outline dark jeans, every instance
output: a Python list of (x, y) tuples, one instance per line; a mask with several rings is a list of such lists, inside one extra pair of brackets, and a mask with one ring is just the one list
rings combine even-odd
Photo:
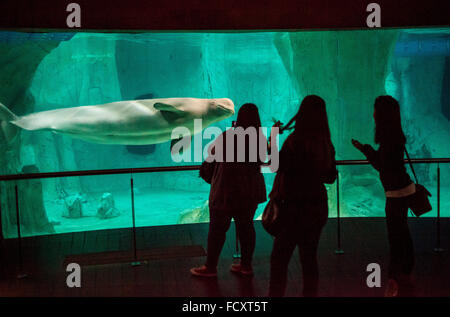
[(385, 206), (387, 228), (390, 251), (389, 277), (398, 281), (401, 280), (401, 277), (410, 275), (414, 266), (414, 251), (413, 244), (407, 222), (408, 218), (408, 197), (403, 197), (401, 198), (386, 198), (386, 208)]
[(208, 246), (206, 266), (212, 268), (216, 268), (220, 254), (226, 239), (226, 233), (230, 226), (231, 220), (235, 219), (236, 226), (241, 248), (241, 264), (245, 267), (250, 267), (252, 262), (252, 258), (255, 247), (255, 230), (253, 224), (253, 220), (257, 205), (238, 208), (240, 209), (224, 209), (210, 208), (210, 221), (208, 237)]
[(297, 245), (303, 274), (303, 295), (310, 297), (317, 296), (319, 276), (319, 272), (317, 258), (317, 251), (320, 238), (321, 232), (327, 220), (328, 214), (328, 208), (327, 201), (320, 202), (311, 203), (300, 205), (290, 205), (285, 208), (289, 215), (289, 220), (284, 230), (275, 237), (271, 258), (269, 296), (274, 297), (279, 297), (284, 295), (287, 282), (288, 264)]

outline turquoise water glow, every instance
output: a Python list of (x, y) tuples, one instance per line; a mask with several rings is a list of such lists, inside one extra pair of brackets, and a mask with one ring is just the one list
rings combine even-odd
[[(408, 139), (408, 149), (412, 157), (421, 158), (450, 157), (450, 28), (442, 29), (232, 33), (147, 33), (133, 34), (0, 32), (0, 102), (19, 115), (54, 109), (144, 98), (194, 97), (199, 98), (229, 98), (234, 101), (236, 113), (244, 102), (252, 102), (259, 106), (263, 126), (271, 127), (273, 117), (286, 123), (296, 112), (302, 97), (313, 93), (322, 96), (326, 102), (332, 136), (339, 160), (364, 158), (349, 144), (352, 137), (373, 145), (373, 101), (377, 95), (392, 94), (401, 104), (404, 129)], [(131, 208), (130, 175), (60, 178), (18, 182), (23, 233), (29, 235), (127, 227), (131, 226)], [(42, 172), (160, 166), (191, 164), (173, 162), (170, 153), (170, 142), (132, 149), (122, 145), (105, 145), (90, 143), (45, 131), (35, 132), (22, 131), (18, 140), (13, 145), (0, 142), (1, 174), (16, 174), (31, 166)], [(208, 221), (207, 201), (210, 187), (200, 179), (197, 171), (133, 174), (135, 189), (136, 222), (139, 227)], [(383, 192), (376, 173), (368, 166), (346, 166), (339, 168), (341, 181), (341, 215), (345, 217), (376, 217), (385, 215)], [(16, 235), (15, 203), (11, 183), (1, 182), (1, 195), (3, 232), (7, 238)], [(450, 166), (441, 164), (441, 216), (450, 216)], [(416, 166), (419, 179), (434, 195), (436, 191), (436, 164)], [(102, 219), (97, 214), (102, 195), (111, 192), (116, 208), (114, 217)], [(69, 218), (66, 203), (75, 200), (77, 194), (82, 211), (82, 218)], [(329, 188), (330, 217), (336, 216), (336, 187), (332, 184)], [(236, 115), (214, 125), (224, 129), (230, 126)], [(273, 174), (264, 174), (269, 193), (273, 180)], [(427, 216), (436, 216), (436, 194), (432, 199), (434, 210)], [(264, 208), (262, 204), (256, 215), (257, 219)]]

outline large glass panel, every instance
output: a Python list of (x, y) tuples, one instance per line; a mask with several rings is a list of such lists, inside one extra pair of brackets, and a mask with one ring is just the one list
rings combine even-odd
[[(136, 227), (200, 223), (209, 221), (208, 199), (210, 186), (203, 181), (196, 171), (180, 171), (92, 176), (22, 180), (15, 182), (2, 182), (2, 192), (8, 199), (3, 202), (12, 208), (2, 210), (3, 233), (6, 238), (17, 237), (17, 227), (15, 201), (15, 184), (18, 188), (19, 206), (22, 236), (28, 236), (58, 233), (132, 227), (131, 178), (133, 180)], [(340, 190), (340, 217), (384, 217), (385, 196), (377, 174), (370, 165), (338, 165)], [(434, 209), (423, 217), (437, 217), (437, 164), (428, 164), (430, 171), (425, 173), (416, 167), (421, 164), (415, 164), (419, 180), (434, 195), (429, 199)], [(448, 217), (450, 209), (448, 203), (449, 187), (446, 180), (442, 176), (449, 172), (449, 164), (440, 164), (441, 173), (441, 217)], [(337, 217), (337, 188), (335, 184), (326, 185), (328, 193), (329, 217)], [(274, 178), (274, 173), (264, 173), (267, 193), (271, 191)], [(255, 219), (260, 219), (266, 203), (261, 203), (255, 213)], [(422, 176), (432, 174), (429, 180)], [(83, 188), (82, 192), (76, 191), (79, 186)]]
[[(7, 202), (12, 208), (2, 209), (2, 217), (3, 233), (6, 238), (17, 237), (17, 227), (15, 201), (15, 184), (17, 184), (21, 231), (22, 236), (26, 236), (96, 230), (132, 227), (131, 198), (130, 175), (121, 174), (119, 175), (110, 175), (56, 178), (34, 179), (3, 183), (3, 189), (7, 189), (10, 194)], [(80, 185), (83, 191), (79, 191)]]
[(209, 185), (200, 178), (198, 171), (175, 171), (173, 172), (162, 172), (135, 174), (133, 175), (134, 183), (136, 222), (136, 226), (155, 226), (205, 222), (209, 222), (208, 196), (209, 198)]
[[(432, 210), (420, 217), (437, 217), (437, 164), (413, 164), (414, 169), (416, 173), (419, 183), (426, 187), (431, 194), (432, 195), (429, 199), (432, 207)], [(413, 180), (415, 179), (408, 164), (407, 170)], [(415, 217), (410, 211), (409, 216)], [(441, 201), (442, 203), (442, 196)], [(449, 216), (449, 214), (446, 215)]]
[(384, 217), (385, 198), (383, 188), (379, 179), (378, 173), (369, 165), (358, 165), (352, 166), (347, 165), (338, 167), (340, 176), (340, 197), (341, 217)]
[[(440, 173), (441, 175), (440, 180), (441, 184), (440, 189), (440, 213), (441, 217), (450, 217), (450, 176), (449, 178), (450, 172), (450, 164), (440, 164)], [(436, 196), (433, 192), (434, 198), (432, 199), (436, 200)]]
[[(339, 167), (341, 181), (340, 202), (342, 217), (385, 217), (385, 203), (386, 199), (384, 191), (377, 171), (369, 165), (346, 165)], [(436, 164), (424, 164), (413, 164), (415, 170), (420, 184), (426, 187), (432, 195), (430, 202), (432, 206), (432, 210), (421, 217), (433, 217), (437, 216), (437, 195)], [(413, 181), (414, 179), (413, 174), (407, 164), (407, 171)], [(416, 217), (410, 211), (408, 216)], [(441, 204), (443, 198), (441, 195)]]
[[(199, 164), (203, 158), (203, 150), (212, 138), (204, 133), (208, 125), (224, 130), (232, 125), (242, 104), (252, 102), (258, 105), (263, 127), (270, 127), (275, 119), (286, 123), (298, 110), (299, 102), (308, 94), (318, 94), (326, 101), (329, 122), (337, 159), (341, 160), (365, 158), (350, 143), (351, 137), (374, 146), (373, 102), (377, 96), (387, 94), (394, 96), (400, 103), (408, 150), (412, 158), (431, 158), (450, 157), (450, 28), (429, 28), (425, 29), (400, 29), (292, 32), (277, 32), (121, 33), (33, 33), (0, 31), (0, 174), (14, 174), (30, 172), (48, 172)], [(47, 217), (57, 232), (122, 227), (131, 225), (129, 179), (123, 176), (114, 176), (35, 180), (42, 188), (42, 195)], [(205, 220), (193, 217), (190, 213), (204, 214), (209, 187), (200, 180), (195, 171), (134, 175), (136, 190), (136, 218), (138, 226), (171, 224)], [(182, 118), (176, 105), (164, 103), (153, 114), (160, 110), (171, 112), (171, 116), (161, 116), (149, 125), (141, 123), (153, 120), (153, 115), (143, 116), (133, 102), (119, 104), (115, 109), (104, 106), (112, 102), (175, 97), (214, 98), (230, 98), (234, 103), (234, 115), (219, 117), (215, 111), (202, 114), (202, 133), (195, 134), (186, 152), (190, 158), (180, 162), (171, 155), (171, 136), (162, 135), (160, 123), (164, 120), (178, 120), (171, 128), (190, 125), (195, 115)], [(341, 216), (383, 216), (382, 193), (375, 173), (369, 166), (341, 167)], [(58, 197), (56, 186), (70, 194), (94, 195), (92, 202), (99, 203), (103, 194), (110, 192), (119, 207), (128, 213), (105, 220), (82, 218), (72, 222), (63, 219), (55, 201)], [(9, 215), (14, 215), (14, 200), (6, 182), (2, 182), (0, 195), (4, 232), (9, 232)], [(436, 206), (436, 165), (416, 164), (419, 180), (433, 192), (432, 203)], [(448, 216), (449, 172), (448, 164), (441, 164), (441, 214)], [(329, 187), (330, 216), (336, 216), (336, 185)], [(87, 108), (72, 108), (95, 104), (94, 111), (84, 116), (79, 115)], [(264, 174), (269, 193), (274, 175)], [(262, 203), (255, 217), (259, 217), (264, 207)], [(98, 207), (86, 208), (94, 213)], [(30, 234), (42, 232), (34, 228)], [(429, 215), (436, 216), (436, 207)]]

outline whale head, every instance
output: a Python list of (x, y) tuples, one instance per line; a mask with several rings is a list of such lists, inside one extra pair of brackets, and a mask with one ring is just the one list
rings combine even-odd
[(202, 119), (204, 127), (223, 120), (231, 116), (235, 113), (234, 104), (229, 98), (207, 99), (185, 98), (173, 98), (171, 99), (158, 99), (153, 105), (154, 108), (160, 112), (162, 116), (171, 126), (188, 125), (193, 124), (195, 119)]
[(231, 116), (235, 113), (233, 101), (227, 98), (220, 98), (218, 99), (211, 99), (209, 103), (208, 104), (208, 108), (206, 113), (207, 117), (211, 118), (215, 121), (219, 121), (227, 118)]

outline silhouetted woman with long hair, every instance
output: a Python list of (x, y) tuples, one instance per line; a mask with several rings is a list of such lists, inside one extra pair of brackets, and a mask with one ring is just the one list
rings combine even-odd
[(406, 139), (402, 129), (400, 111), (400, 107), (396, 99), (390, 96), (378, 96), (375, 101), (374, 109), (375, 131), (375, 143), (380, 145), (377, 151), (369, 145), (364, 145), (353, 139), (352, 144), (365, 155), (372, 165), (379, 173), (381, 182), (385, 191), (386, 201), (385, 211), (390, 251), (389, 278), (388, 285), (384, 295), (389, 297), (412, 294), (412, 283), (410, 278), (414, 265), (414, 252), (413, 245), (407, 222), (407, 217), (409, 196), (415, 193), (415, 185), (406, 171), (404, 164), (404, 156)]
[(277, 199), (281, 205), (280, 213), (284, 220), (284, 228), (275, 236), (271, 260), (269, 296), (283, 296), (286, 289), (288, 265), (294, 250), (298, 246), (303, 275), (303, 296), (317, 296), (319, 276), (317, 253), (321, 232), (328, 219), (328, 204), (327, 193), (324, 183), (333, 183), (336, 177), (335, 151), (331, 139), (324, 99), (314, 95), (309, 95), (303, 99), (295, 119), (295, 129), (287, 138), (281, 149), (279, 167), (270, 196), (271, 199)]
[[(231, 271), (240, 275), (247, 276), (253, 275), (252, 258), (255, 247), (255, 230), (253, 224), (254, 215), (258, 204), (266, 200), (266, 191), (264, 179), (261, 173), (261, 164), (265, 161), (267, 152), (267, 142), (261, 130), (261, 124), (258, 109), (255, 104), (247, 103), (242, 106), (238, 113), (235, 129), (229, 129), (218, 137), (210, 148), (210, 153), (217, 157), (218, 151), (222, 148), (223, 162), (216, 162), (211, 182), (209, 201), (210, 223), (208, 237), (207, 257), (205, 265), (191, 269), (191, 273), (196, 276), (209, 277), (216, 277), (218, 260), (226, 238), (226, 233), (233, 218), (235, 221), (241, 247), (241, 262), (231, 265)], [(240, 142), (238, 137), (245, 137), (245, 147), (239, 147)], [(233, 145), (227, 147), (230, 137), (234, 138)], [(231, 155), (226, 151), (232, 151)], [(245, 132), (250, 132), (246, 136)]]

